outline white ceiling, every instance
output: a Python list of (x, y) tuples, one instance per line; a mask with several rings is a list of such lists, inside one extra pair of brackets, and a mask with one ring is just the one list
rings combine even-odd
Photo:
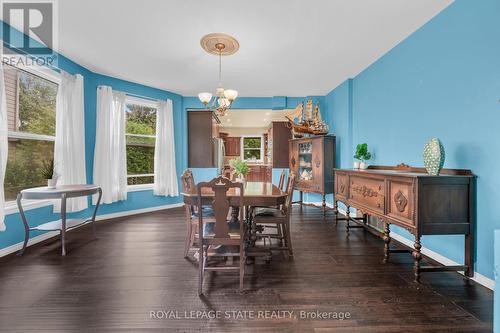
[(223, 82), (225, 87), (237, 89), (241, 96), (291, 96), (324, 95), (346, 79), (357, 74), (425, 23), (452, 2), (451, 0), (196, 0), (60, 0), (59, 52), (80, 64), (96, 72), (191, 96), (201, 91), (214, 90), (217, 84), (217, 57), (205, 53), (200, 46), (199, 39), (207, 33), (221, 32), (233, 35), (240, 43), (240, 50), (235, 55), (223, 58)]
[(284, 121), (286, 120), (285, 116), (293, 111), (293, 110), (247, 109), (230, 109), (226, 116), (220, 118), (221, 123), (221, 127), (226, 128), (236, 127), (239, 128), (259, 128), (266, 127), (273, 121)]

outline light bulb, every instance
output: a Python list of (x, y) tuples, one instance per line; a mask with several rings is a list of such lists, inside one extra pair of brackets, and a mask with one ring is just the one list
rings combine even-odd
[(238, 91), (230, 89), (224, 91), (224, 96), (231, 102), (235, 100), (236, 99), (238, 95)]
[(207, 105), (209, 103), (212, 98), (212, 94), (207, 92), (203, 92), (198, 94), (199, 100), (205, 105)]

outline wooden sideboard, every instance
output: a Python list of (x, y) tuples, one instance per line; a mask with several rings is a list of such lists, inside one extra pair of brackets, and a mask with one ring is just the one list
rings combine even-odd
[[(350, 222), (356, 222), (355, 226), (361, 226), (366, 227), (368, 214), (378, 218), (384, 223), (383, 239), (385, 243), (384, 250), (384, 262), (388, 261), (390, 252), (403, 252), (390, 248), (390, 223), (406, 229), (415, 236), (413, 252), (415, 281), (419, 281), (421, 272), (446, 271), (464, 271), (467, 277), (473, 276), (473, 247), (475, 216), (475, 177), (470, 170), (443, 169), (440, 176), (429, 176), (423, 168), (413, 168), (403, 164), (396, 167), (370, 166), (367, 170), (357, 170), (335, 169), (335, 199), (334, 203), (335, 217), (340, 220), (345, 220), (347, 233), (351, 227)], [(421, 235), (465, 235), (464, 265), (452, 266), (421, 266)], [(338, 217), (338, 201), (343, 202), (347, 206), (345, 218)], [(363, 218), (350, 216), (350, 207), (355, 208), (363, 214)]]
[(333, 186), (334, 182), (333, 173), (333, 168), (335, 168), (335, 160), (336, 138), (332, 135), (325, 135), (323, 136), (316, 136), (289, 140), (289, 163), (290, 171), (294, 172), (297, 176), (295, 182), (295, 189), (300, 191), (300, 204), (303, 205), (303, 192), (317, 193), (322, 194), (323, 198), (322, 202), (323, 212), (326, 210), (325, 194), (333, 193)]

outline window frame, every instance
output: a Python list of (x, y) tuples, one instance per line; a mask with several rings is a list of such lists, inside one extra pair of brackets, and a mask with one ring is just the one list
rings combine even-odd
[[(24, 71), (32, 75), (37, 76), (53, 83), (59, 87), (61, 83), (61, 76), (59, 72), (51, 68), (39, 66), (27, 66), (19, 64), (17, 65), (10, 65), (18, 70)], [(54, 136), (17, 131), (8, 131), (7, 136), (9, 138), (42, 141), (48, 141), (55, 142), (55, 134)], [(27, 210), (49, 206), (54, 204), (54, 200), (39, 199), (41, 200), (24, 200), (22, 209)], [(16, 200), (10, 200), (4, 202), (4, 208), (5, 216), (19, 212)], [(18, 104), (15, 108), (19, 108)]]
[[(138, 105), (146, 107), (153, 108), (157, 111), (158, 107), (157, 100), (154, 100), (142, 97), (130, 95), (127, 94), (125, 100), (125, 104), (131, 104)], [(154, 179), (152, 183), (143, 184), (127, 185), (127, 192), (131, 192), (147, 190), (152, 190), (154, 185)], [(129, 136), (132, 137), (155, 138), (155, 146), (156, 144), (156, 135), (136, 134), (129, 134), (125, 133), (125, 137)], [(150, 174), (139, 174), (129, 175), (127, 171), (127, 184), (129, 178), (140, 177), (154, 177), (155, 176), (154, 172)]]
[(255, 161), (253, 160), (244, 158), (244, 154), (245, 150), (244, 145), (245, 138), (260, 138), (260, 149), (256, 148), (247, 148), (247, 150), (260, 150), (260, 159), (256, 159), (255, 162), (259, 162), (259, 163), (264, 161), (264, 155), (263, 157), (264, 149), (264, 136), (262, 135), (241, 135), (240, 150), (240, 157), (242, 161)]

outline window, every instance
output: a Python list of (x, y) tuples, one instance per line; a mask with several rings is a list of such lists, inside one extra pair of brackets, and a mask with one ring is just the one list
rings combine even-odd
[(242, 159), (245, 160), (256, 160), (261, 161), (262, 159), (262, 137), (247, 137), (243, 136), (242, 139)]
[(126, 132), (127, 174), (127, 181), (128, 185), (151, 184), (154, 182), (154, 159), (156, 123), (156, 107), (153, 102), (132, 97), (128, 97), (126, 108)]
[(56, 100), (58, 87), (57, 83), (21, 69), (4, 64), (4, 71), (8, 121), (8, 158), (4, 186), (6, 202), (15, 200), (18, 192), (22, 189), (39, 186), (46, 186), (47, 182), (41, 174), (41, 167), (44, 162), (53, 158), (55, 134)]

